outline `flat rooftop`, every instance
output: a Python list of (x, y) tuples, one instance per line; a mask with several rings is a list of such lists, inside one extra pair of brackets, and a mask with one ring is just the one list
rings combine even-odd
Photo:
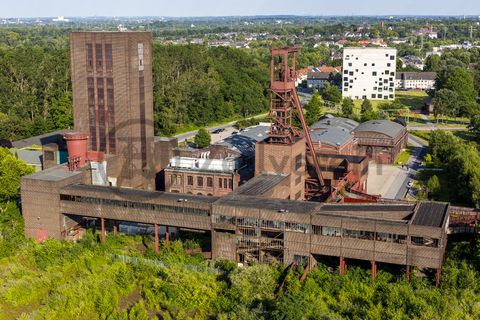
[(72, 132), (74, 131), (67, 129), (52, 132), (32, 137), (19, 140), (12, 142), (13, 147), (18, 148), (26, 148), (30, 147), (34, 145), (41, 146), (52, 143), (59, 144), (60, 149), (64, 149), (66, 145), (63, 135), (66, 133)]
[(361, 218), (382, 219), (394, 220), (408, 222), (411, 218), (415, 210), (416, 204), (407, 203), (403, 204), (372, 204), (367, 203), (363, 204), (323, 204), (318, 212), (320, 214), (324, 214), (343, 215)]
[(266, 198), (254, 196), (240, 195), (236, 194), (232, 194), (225, 197), (219, 199), (216, 204), (220, 205), (258, 209), (270, 210), (280, 212), (282, 211), (286, 213), (288, 212), (297, 213), (309, 214), (314, 213), (315, 209), (321, 204), (314, 202), (297, 201), (287, 200)]
[(273, 188), (284, 180), (288, 177), (288, 175), (280, 174), (262, 174), (257, 176), (256, 176), (238, 188), (235, 193), (240, 195), (244, 195), (257, 196), (264, 194)]
[(412, 224), (417, 225), (435, 227), (442, 227), (448, 210), (448, 203), (434, 202), (421, 202), (418, 207), (417, 211), (413, 218)]
[(101, 186), (78, 184), (73, 184), (62, 188), (60, 192), (64, 194), (82, 195), (82, 193), (88, 193), (95, 194), (95, 197), (101, 198), (112, 199), (115, 197), (122, 199), (128, 198), (128, 200), (141, 201), (156, 200), (156, 199), (168, 201), (183, 201), (197, 203), (214, 203), (218, 198), (216, 197), (193, 195), (174, 193), (155, 191), (146, 191), (137, 189)]
[(50, 181), (54, 182), (59, 181), (76, 176), (84, 173), (81, 171), (70, 171), (67, 167), (63, 165), (59, 165), (33, 174), (23, 177), (23, 179), (41, 180), (46, 181)]

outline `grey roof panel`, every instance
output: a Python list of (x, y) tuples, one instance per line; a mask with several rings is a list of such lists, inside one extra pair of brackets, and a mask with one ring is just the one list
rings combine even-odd
[(309, 127), (312, 129), (335, 127), (347, 130), (348, 131), (353, 131), (359, 124), (359, 123), (351, 119), (340, 117), (335, 117), (329, 114), (327, 114), (321, 119)]
[(251, 179), (246, 183), (237, 189), (236, 194), (256, 196), (260, 196), (270, 190), (281, 182), (288, 177), (288, 175), (274, 174), (261, 174)]
[(417, 225), (435, 227), (442, 227), (445, 218), (447, 213), (448, 204), (439, 202), (421, 202), (413, 219), (412, 224)]
[(311, 131), (311, 136), (313, 141), (320, 141), (320, 142), (332, 145), (339, 145), (339, 146), (344, 144), (354, 137), (348, 130), (335, 127), (330, 127), (323, 129), (319, 129)]
[(362, 123), (353, 132), (375, 132), (384, 134), (392, 138), (395, 138), (403, 132), (406, 128), (398, 123), (388, 120), (373, 120)]
[(13, 146), (16, 148), (23, 148), (30, 147), (33, 145), (37, 145), (42, 146), (51, 143), (55, 143), (59, 145), (61, 149), (64, 149), (66, 145), (63, 137), (64, 133), (72, 132), (74, 131), (67, 129), (57, 131), (48, 133), (41, 135), (28, 138), (19, 140), (12, 142)]

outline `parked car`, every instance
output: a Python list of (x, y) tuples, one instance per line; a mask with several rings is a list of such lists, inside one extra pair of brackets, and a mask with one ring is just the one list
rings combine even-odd
[(212, 131), (211, 132), (211, 133), (216, 134), (218, 134), (226, 130), (223, 128), (219, 128), (217, 129), (216, 129)]

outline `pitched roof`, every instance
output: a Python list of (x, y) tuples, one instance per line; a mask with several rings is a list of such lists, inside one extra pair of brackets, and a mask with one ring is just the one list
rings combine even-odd
[(350, 140), (353, 136), (350, 131), (337, 127), (330, 127), (324, 128), (314, 130), (310, 133), (313, 141), (319, 141), (322, 143), (333, 145), (340, 146), (344, 144)]
[(362, 123), (353, 132), (375, 132), (379, 133), (384, 134), (392, 138), (395, 138), (403, 132), (406, 128), (398, 123), (388, 120), (373, 120)]
[(309, 127), (312, 129), (327, 128), (332, 127), (336, 127), (344, 129), (350, 131), (354, 130), (359, 124), (358, 122), (351, 119), (340, 117), (334, 117), (334, 116), (330, 114), (326, 114), (324, 117)]
[(308, 72), (307, 79), (310, 80), (328, 80), (330, 77), (330, 73), (328, 72), (310, 72), (309, 74)]
[(435, 80), (436, 78), (436, 72), (401, 72), (396, 74), (396, 79), (401, 80), (399, 79), (406, 80)]
[(317, 68), (319, 71), (319, 72), (336, 73), (341, 72), (342, 68), (341, 66), (335, 66), (337, 67), (329, 66), (321, 66)]
[(57, 131), (48, 133), (41, 135), (28, 138), (19, 140), (12, 142), (14, 148), (23, 148), (30, 147), (33, 145), (37, 145), (42, 146), (50, 143), (54, 143), (58, 144), (60, 149), (64, 149), (66, 144), (63, 137), (64, 133), (72, 132), (74, 131), (67, 129)]

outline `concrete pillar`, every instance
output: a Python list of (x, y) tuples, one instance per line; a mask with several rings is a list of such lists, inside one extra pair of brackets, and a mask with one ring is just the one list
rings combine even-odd
[(441, 268), (442, 267), (436, 269), (436, 287), (439, 287), (440, 286), (441, 274)]
[(410, 282), (411, 276), (411, 267), (412, 266), (406, 265), (406, 283), (408, 284)]
[(340, 259), (340, 275), (344, 275), (346, 271), (346, 264), (343, 256), (341, 256)]
[(113, 233), (115, 239), (117, 236), (117, 223), (115, 219), (113, 222)]
[(376, 261), (371, 261), (372, 267), (372, 280), (375, 280), (376, 278), (377, 270), (377, 266)]
[(99, 219), (101, 219), (101, 242), (104, 242), (105, 240), (105, 221), (103, 217)]
[(170, 239), (169, 228), (168, 226), (165, 226), (166, 230), (165, 237), (166, 246), (169, 246)]
[(154, 224), (155, 241), (155, 253), (158, 254), (159, 250), (159, 239), (158, 228), (158, 224)]

